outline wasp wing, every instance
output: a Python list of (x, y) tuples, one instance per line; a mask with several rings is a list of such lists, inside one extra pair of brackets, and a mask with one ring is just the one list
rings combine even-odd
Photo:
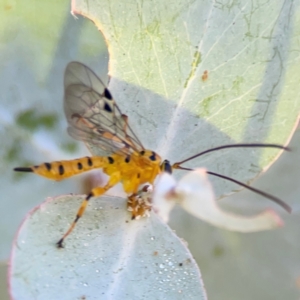
[(136, 136), (127, 123), (127, 116), (122, 114), (108, 90), (102, 82), (93, 71), (86, 66), (78, 62), (70, 62), (66, 68), (64, 80), (65, 91), (64, 98), (64, 110), (69, 125), (68, 132), (73, 138), (90, 143), (100, 148), (107, 153), (122, 152), (128, 155), (134, 151), (142, 151), (144, 148)]

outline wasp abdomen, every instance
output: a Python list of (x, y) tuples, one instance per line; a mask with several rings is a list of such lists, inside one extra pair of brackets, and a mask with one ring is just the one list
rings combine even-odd
[(102, 168), (109, 163), (109, 158), (105, 157), (85, 157), (80, 159), (70, 160), (56, 161), (49, 163), (47, 162), (39, 165), (28, 167), (19, 167), (14, 169), (15, 171), (22, 172), (32, 172), (41, 176), (54, 180), (61, 180), (96, 168)]

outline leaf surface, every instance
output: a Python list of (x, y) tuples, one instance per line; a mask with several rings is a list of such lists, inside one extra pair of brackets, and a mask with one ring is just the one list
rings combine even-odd
[[(285, 144), (289, 141), (299, 114), (300, 103), (297, 88), (300, 77), (300, 72), (296, 67), (299, 56), (293, 49), (298, 49), (296, 3), (283, 1), (271, 2), (262, 2), (236, 1), (232, 3), (205, 1), (168, 2), (158, 1), (150, 2), (88, 1), (74, 0), (72, 4), (72, 12), (81, 14), (92, 20), (105, 36), (110, 54), (109, 71), (112, 77), (110, 87), (118, 104), (129, 117), (130, 123), (144, 144), (172, 162), (180, 161), (201, 151), (216, 146), (238, 142), (268, 142)], [(250, 182), (278, 156), (279, 150), (268, 150), (230, 149), (193, 160), (186, 166), (193, 167), (205, 167), (211, 171), (234, 177), (244, 182)], [(236, 185), (212, 178), (217, 197), (236, 189)]]
[(22, 225), (15, 240), (10, 265), (10, 288), (13, 299), (80, 299), (84, 297), (88, 299), (162, 299), (166, 297), (174, 299), (206, 299), (205, 292), (198, 267), (185, 245), (174, 233), (153, 214), (148, 218), (132, 221), (129, 214), (126, 210), (124, 198), (103, 197), (93, 200), (72, 234), (66, 240), (66, 245), (64, 249), (56, 248), (55, 243), (67, 228), (83, 198), (79, 196), (62, 196), (54, 199), (49, 199), (38, 208), (31, 212)]

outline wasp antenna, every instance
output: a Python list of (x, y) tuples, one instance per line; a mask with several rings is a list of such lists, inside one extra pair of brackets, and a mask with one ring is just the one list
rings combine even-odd
[(188, 168), (182, 167), (179, 165), (178, 164), (180, 163), (176, 163), (172, 165), (172, 169), (177, 169), (189, 171), (194, 171), (195, 169)]
[(225, 179), (226, 180), (233, 182), (250, 190), (256, 193), (265, 197), (281, 206), (281, 207), (289, 213), (293, 212), (292, 211), (291, 207), (283, 201), (280, 199), (272, 195), (258, 189), (252, 187), (248, 185), (234, 179), (230, 177), (225, 176), (220, 174), (208, 171), (207, 170), (207, 174), (208, 174)]
[[(227, 176), (212, 172), (208, 171), (207, 170), (207, 174), (208, 174), (225, 179), (226, 180), (231, 181), (252, 191), (267, 198), (276, 203), (289, 213), (293, 212), (292, 211), (291, 207), (283, 201), (280, 199), (272, 195), (258, 189), (252, 187), (239, 181)], [(189, 171), (193, 171), (194, 169), (189, 168), (185, 168), (180, 166), (176, 164), (173, 165), (172, 168), (177, 169)]]
[(281, 149), (286, 151), (290, 151), (292, 150), (288, 147), (283, 146), (278, 144), (270, 144), (254, 143), (250, 144), (244, 143), (242, 144), (233, 144), (225, 145), (209, 149), (199, 153), (184, 160), (180, 162), (175, 163), (174, 165), (175, 167), (173, 168), (178, 168), (179, 166), (180, 165), (188, 161), (201, 156), (210, 152), (211, 152), (223, 149), (232, 148), (276, 148)]

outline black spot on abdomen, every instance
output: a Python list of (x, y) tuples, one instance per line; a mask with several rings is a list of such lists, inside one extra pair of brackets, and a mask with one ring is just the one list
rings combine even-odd
[(50, 171), (52, 167), (50, 163), (44, 163), (45, 167), (46, 167), (47, 171)]
[(90, 165), (90, 168), (93, 164), (92, 159), (89, 157), (87, 157), (87, 162), (89, 167)]
[(65, 170), (64, 169), (63, 165), (59, 165), (59, 175), (63, 175)]

